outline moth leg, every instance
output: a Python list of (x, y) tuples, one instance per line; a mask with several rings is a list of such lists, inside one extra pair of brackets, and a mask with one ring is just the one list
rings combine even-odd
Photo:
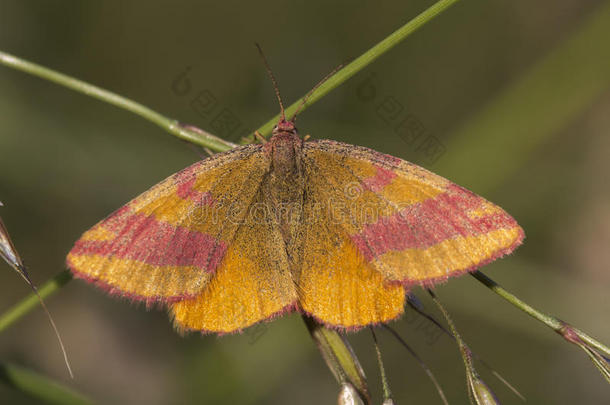
[(267, 141), (265, 137), (257, 130), (258, 131), (255, 131), (253, 135), (255, 139), (256, 139), (263, 144), (267, 143)]

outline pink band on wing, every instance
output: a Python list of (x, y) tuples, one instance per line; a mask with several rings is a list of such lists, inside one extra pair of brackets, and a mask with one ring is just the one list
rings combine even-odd
[(121, 258), (138, 261), (155, 266), (193, 266), (212, 273), (219, 264), (227, 249), (226, 243), (216, 239), (210, 235), (160, 221), (152, 216), (146, 216), (139, 214), (131, 214), (126, 216), (121, 212), (123, 216), (120, 221), (114, 221), (112, 216), (99, 225), (118, 235), (112, 240), (93, 240), (79, 239), (70, 253), (74, 255), (94, 255)]
[(518, 226), (515, 220), (503, 211), (471, 219), (464, 214), (459, 214), (469, 210), (476, 209), (484, 200), (469, 192), (465, 193), (461, 187), (451, 186), (448, 190), (434, 197), (409, 206), (390, 216), (381, 218), (374, 224), (365, 225), (360, 233), (351, 236), (352, 240), (368, 261), (390, 251), (400, 251), (412, 248), (425, 249), (437, 244), (445, 240), (461, 236), (472, 236), (484, 234), (495, 230), (512, 228)]

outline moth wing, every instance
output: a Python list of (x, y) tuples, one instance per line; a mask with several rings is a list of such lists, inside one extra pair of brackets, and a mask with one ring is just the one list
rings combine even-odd
[(375, 270), (359, 250), (342, 224), (336, 221), (325, 201), (329, 196), (328, 185), (323, 177), (329, 173), (319, 173), (313, 165), (305, 164), (306, 177), (303, 207), (303, 226), (301, 238), (302, 260), (299, 272), (295, 276), (299, 298), (300, 310), (328, 325), (348, 329), (356, 329), (367, 325), (390, 321), (402, 314), (405, 300), (404, 286), (397, 284), (388, 284), (380, 272)]
[(524, 240), (523, 230), (512, 217), (499, 207), (461, 187), (412, 163), (365, 148), (327, 140), (318, 140), (304, 143), (304, 158), (307, 166), (312, 166), (312, 172), (324, 180), (315, 191), (333, 215), (333, 220), (343, 227), (368, 264), (380, 272), (386, 280), (399, 282), (405, 285), (418, 284), (428, 286), (479, 267), (513, 251)]
[(227, 251), (229, 242), (233, 237), (244, 210), (234, 204), (235, 200), (248, 202), (254, 198), (264, 175), (269, 170), (269, 161), (262, 152), (260, 145), (248, 145), (222, 153), (196, 163), (162, 181), (103, 220), (82, 235), (67, 256), (67, 265), (75, 276), (97, 284), (110, 292), (146, 302), (173, 301), (196, 295), (206, 286)]
[(196, 330), (203, 332), (228, 333), (239, 331), (257, 322), (291, 311), (296, 305), (297, 296), (284, 243), (281, 232), (270, 210), (271, 206), (266, 200), (264, 185), (247, 208), (247, 213), (240, 223), (226, 254), (209, 283), (198, 296), (170, 304), (170, 312), (179, 331)]

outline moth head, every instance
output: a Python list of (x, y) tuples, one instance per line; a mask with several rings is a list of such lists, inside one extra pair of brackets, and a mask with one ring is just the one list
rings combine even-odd
[(294, 133), (296, 132), (296, 128), (293, 121), (291, 120), (286, 120), (286, 119), (282, 117), (274, 128), (274, 132), (290, 132)]

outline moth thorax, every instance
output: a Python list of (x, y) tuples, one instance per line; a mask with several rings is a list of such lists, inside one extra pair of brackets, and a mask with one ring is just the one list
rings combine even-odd
[(290, 133), (281, 133), (274, 136), (270, 141), (273, 167), (273, 171), (276, 176), (283, 177), (290, 177), (298, 172), (298, 161), (300, 157), (297, 152), (300, 151), (301, 140), (297, 135)]

